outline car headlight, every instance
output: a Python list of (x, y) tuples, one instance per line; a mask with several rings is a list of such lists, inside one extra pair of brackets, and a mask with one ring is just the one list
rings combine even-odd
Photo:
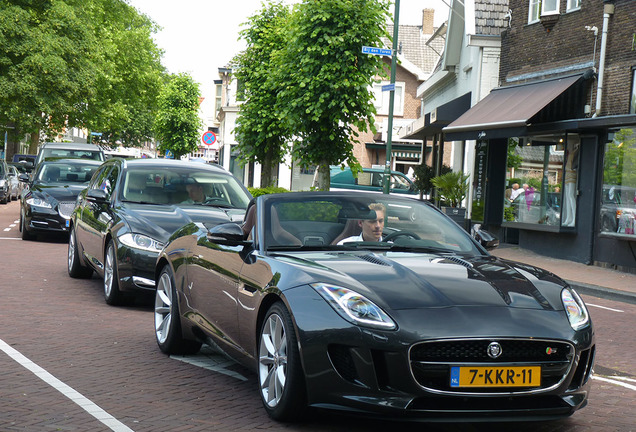
[(39, 197), (32, 196), (26, 200), (26, 203), (31, 206), (34, 207), (48, 208), (52, 208), (52, 205), (44, 199)]
[(0, 179), (0, 188), (4, 188), (7, 184), (7, 181), (3, 179)]
[(123, 244), (131, 248), (143, 250), (153, 252), (159, 253), (162, 249), (164, 245), (156, 240), (148, 236), (140, 234), (126, 233), (119, 237), (119, 241)]
[(389, 330), (393, 330), (397, 327), (395, 323), (382, 309), (360, 294), (352, 290), (345, 288), (322, 283), (318, 283), (310, 285), (334, 308), (334, 310), (346, 320), (358, 325)]
[(566, 288), (561, 291), (561, 298), (569, 321), (571, 326), (574, 330), (579, 330), (589, 325), (590, 320), (588, 312), (584, 303), (578, 294), (572, 289)]

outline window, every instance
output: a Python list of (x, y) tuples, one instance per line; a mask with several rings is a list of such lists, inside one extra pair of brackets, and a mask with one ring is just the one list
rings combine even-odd
[[(373, 90), (375, 97), (374, 103), (378, 115), (388, 115), (389, 111), (390, 91), (382, 91), (382, 86), (390, 84), (387, 80), (380, 83), (374, 83)], [(396, 82), (395, 84), (394, 109), (393, 114), (399, 116), (403, 115), (404, 109), (404, 89), (405, 85), (404, 82)]]
[(567, 11), (577, 10), (580, 9), (581, 5), (581, 0), (568, 0), (567, 3)]
[(215, 105), (215, 118), (222, 106), (222, 84), (216, 84)]
[(539, 21), (540, 17), (541, 5), (541, 0), (530, 0), (529, 5), (529, 10), (528, 23), (533, 23)]
[(630, 103), (629, 113), (632, 114), (636, 113), (636, 69), (635, 67), (632, 71), (632, 81)]
[(541, 5), (541, 15), (549, 15), (558, 14), (559, 12), (559, 0), (542, 0), (540, 1)]
[(576, 216), (579, 152), (580, 140), (577, 134), (569, 134), (565, 137), (559, 135), (527, 137), (522, 140), (513, 137), (513, 142), (521, 142), (527, 145), (510, 147), (508, 159), (514, 158), (514, 163), (509, 161), (510, 166), (504, 197), (504, 211), (503, 218), (506, 223), (520, 223), (559, 227), (575, 227)]
[(636, 224), (636, 124), (634, 126), (613, 131), (608, 135), (608, 141), (605, 146), (604, 159), (603, 184), (600, 211), (600, 233), (632, 237), (636, 238), (635, 230)]

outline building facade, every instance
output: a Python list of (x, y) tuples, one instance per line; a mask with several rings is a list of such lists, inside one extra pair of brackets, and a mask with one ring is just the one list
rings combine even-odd
[[(480, 173), (473, 186), (479, 193), (472, 196), (472, 221), (484, 224), (504, 240), (545, 255), (636, 272), (634, 221), (636, 213), (636, 133), (635, 98), (636, 38), (633, 25), (636, 20), (636, 2), (625, 0), (603, 1), (561, 0), (510, 0), (510, 25), (502, 34), (499, 85), (486, 97), (443, 129), (447, 139), (475, 141), (474, 173)], [(508, 199), (507, 189), (512, 189), (513, 183), (520, 183), (524, 191), (514, 200)]]

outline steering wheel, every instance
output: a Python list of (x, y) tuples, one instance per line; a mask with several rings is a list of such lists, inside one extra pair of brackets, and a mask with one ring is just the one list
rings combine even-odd
[(412, 232), (408, 231), (395, 231), (382, 238), (382, 241), (385, 242), (390, 241), (398, 237), (402, 236), (406, 236), (415, 239), (419, 240), (420, 238), (418, 235)]
[(203, 203), (205, 204), (217, 202), (224, 202), (226, 201), (222, 198), (218, 197), (207, 197)]

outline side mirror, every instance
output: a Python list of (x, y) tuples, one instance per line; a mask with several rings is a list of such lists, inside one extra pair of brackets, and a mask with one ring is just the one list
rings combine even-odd
[(97, 203), (103, 203), (107, 202), (108, 198), (107, 194), (104, 190), (100, 189), (89, 189), (86, 194), (86, 199), (89, 201)]
[(478, 225), (473, 226), (471, 230), (472, 235), (481, 245), (483, 247), (487, 250), (492, 250), (499, 246), (499, 239), (492, 234), (487, 231), (481, 229), (481, 225), (477, 224)]
[(22, 182), (29, 182), (30, 180), (29, 175), (27, 174), (19, 174), (18, 179)]
[(212, 242), (222, 245), (235, 246), (251, 244), (251, 241), (244, 240), (244, 234), (242, 229), (237, 223), (223, 223), (215, 226), (208, 230), (207, 239)]

